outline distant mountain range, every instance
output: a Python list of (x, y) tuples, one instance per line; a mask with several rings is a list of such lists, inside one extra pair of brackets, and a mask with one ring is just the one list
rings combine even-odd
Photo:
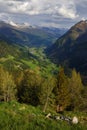
[(41, 27), (35, 26), (31, 26), (27, 24), (17, 24), (12, 22), (8, 23), (1, 21), (0, 22), (0, 40), (1, 40), (5, 41), (9, 43), (13, 43), (24, 46), (26, 45), (32, 47), (39, 47), (44, 46), (46, 47), (52, 45), (56, 40), (56, 39), (65, 33), (66, 29), (50, 28)]
[(55, 64), (54, 64), (48, 59), (47, 58), (43, 52), (44, 46), (45, 48), (51, 46), (53, 43), (57, 38), (58, 37), (64, 33), (65, 29), (50, 28), (31, 26), (27, 24), (19, 24), (11, 23), (13, 22), (8, 23), (1, 21), (0, 22), (0, 66), (2, 66), (6, 69), (11, 72), (17, 71), (17, 70), (19, 71), (27, 68), (33, 70), (38, 73), (40, 73), (45, 76), (47, 73), (48, 75), (51, 73), (53, 74), (56, 69), (57, 69)]
[(48, 56), (54, 63), (61, 64), (64, 66), (66, 66), (70, 68), (75, 68), (83, 74), (86, 74), (87, 76), (87, 21), (81, 21), (79, 22), (75, 25), (68, 31), (56, 41), (56, 43), (46, 50), (46, 52)]

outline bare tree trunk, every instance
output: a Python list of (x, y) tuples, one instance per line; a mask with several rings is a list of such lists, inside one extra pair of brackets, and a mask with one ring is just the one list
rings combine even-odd
[(49, 97), (48, 95), (43, 109), (43, 112), (45, 112), (47, 108), (49, 99)]

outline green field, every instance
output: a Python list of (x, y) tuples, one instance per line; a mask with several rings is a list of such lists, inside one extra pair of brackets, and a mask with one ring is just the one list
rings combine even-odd
[[(29, 69), (33, 70), (38, 73), (39, 73), (44, 76), (47, 75), (53, 74), (58, 71), (58, 67), (48, 59), (44, 53), (44, 49), (43, 47), (41, 48), (33, 48), (35, 47), (30, 48), (25, 46), (25, 47), (15, 45), (13, 46), (9, 45), (9, 49), (7, 45), (8, 44), (3, 43), (3, 47), (4, 46), (1, 50), (0, 55), (1, 55), (0, 60), (0, 65), (1, 65), (7, 69), (7, 70), (12, 72), (13, 71), (17, 70), (18, 69), (22, 70), (25, 69)], [(3, 53), (3, 48), (6, 48), (6, 51), (4, 52)]]

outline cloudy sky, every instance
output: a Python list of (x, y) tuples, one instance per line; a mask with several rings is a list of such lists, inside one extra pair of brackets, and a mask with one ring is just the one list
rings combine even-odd
[(66, 27), (68, 28), (77, 22), (83, 19), (83, 20), (86, 19), (87, 15), (87, 0), (0, 0), (0, 20), (8, 21), (9, 22), (24, 23), (28, 23), (32, 25), (46, 26), (61, 27)]

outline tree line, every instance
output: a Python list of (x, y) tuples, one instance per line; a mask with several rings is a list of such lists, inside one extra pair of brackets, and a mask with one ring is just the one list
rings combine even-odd
[(13, 100), (15, 100), (21, 103), (24, 103), (29, 104), (35, 106), (39, 106), (44, 112), (49, 108), (56, 110), (57, 112), (61, 112), (65, 110), (86, 110), (87, 106), (87, 87), (83, 85), (81, 78), (80, 73), (76, 72), (76, 71), (74, 68), (72, 71), (69, 77), (64, 73), (64, 69), (61, 67), (59, 70), (58, 74), (54, 76), (51, 75), (47, 77), (45, 75), (44, 77), (29, 69), (23, 70), (22, 71), (18, 70), (12, 73), (9, 72), (2, 67), (0, 67), (0, 101), (9, 102)]

